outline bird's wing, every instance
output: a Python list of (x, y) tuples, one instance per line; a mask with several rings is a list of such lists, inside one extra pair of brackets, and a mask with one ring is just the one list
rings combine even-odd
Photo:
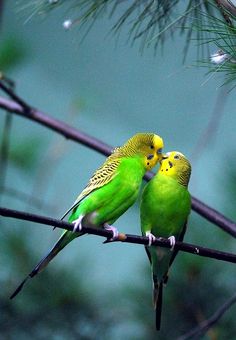
[(107, 184), (114, 179), (114, 177), (118, 174), (117, 169), (122, 159), (118, 158), (114, 158), (110, 156), (111, 157), (108, 157), (104, 164), (99, 168), (96, 171), (90, 179), (87, 185), (77, 198), (73, 204), (64, 214), (61, 218), (61, 220), (64, 219), (67, 214), (72, 210), (79, 205), (79, 203), (93, 191)]

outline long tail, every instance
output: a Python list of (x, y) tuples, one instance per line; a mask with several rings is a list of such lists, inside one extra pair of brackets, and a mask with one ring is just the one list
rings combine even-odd
[(53, 258), (69, 243), (75, 238), (79, 236), (78, 233), (73, 233), (69, 231), (65, 231), (53, 247), (49, 252), (34, 268), (16, 289), (10, 297), (10, 299), (13, 299), (22, 289), (25, 284), (28, 280), (28, 279), (32, 278), (44, 269)]
[(154, 307), (156, 315), (156, 327), (157, 331), (159, 331), (161, 327), (161, 321), (162, 305), (162, 301), (163, 285), (163, 281), (159, 282), (155, 276), (153, 276), (153, 299)]

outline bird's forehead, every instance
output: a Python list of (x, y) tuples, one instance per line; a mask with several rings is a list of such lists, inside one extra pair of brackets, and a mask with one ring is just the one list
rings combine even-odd
[(177, 151), (170, 151), (172, 152), (168, 152), (165, 154), (169, 157), (174, 157), (176, 155), (181, 156), (185, 158), (185, 157), (181, 152)]
[(178, 151), (174, 152), (174, 155), (178, 155), (184, 157), (185, 157), (184, 154), (183, 154), (180, 152), (176, 152)]
[(154, 135), (153, 142), (156, 147), (161, 148), (164, 146), (164, 145), (163, 141), (161, 137), (157, 135)]

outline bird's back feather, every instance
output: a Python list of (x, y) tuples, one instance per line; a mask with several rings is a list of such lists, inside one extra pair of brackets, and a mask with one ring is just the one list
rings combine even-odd
[(117, 173), (116, 171), (122, 159), (114, 157), (113, 153), (105, 162), (101, 167), (96, 170), (96, 171), (90, 179), (87, 185), (80, 194), (75, 201), (71, 207), (65, 212), (61, 218), (62, 219), (64, 219), (68, 214), (70, 212), (78, 206), (82, 200), (95, 190), (103, 186), (113, 180)]

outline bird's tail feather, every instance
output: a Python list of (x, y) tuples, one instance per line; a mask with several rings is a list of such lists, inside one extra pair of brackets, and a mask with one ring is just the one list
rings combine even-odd
[(34, 268), (16, 289), (10, 297), (10, 299), (13, 299), (22, 289), (25, 284), (28, 280), (28, 279), (32, 278), (44, 269), (53, 258), (70, 242), (75, 238), (80, 235), (77, 234), (79, 233), (73, 233), (69, 231), (65, 231), (53, 247), (49, 252)]
[(163, 282), (158, 282), (156, 277), (154, 275), (153, 278), (153, 299), (154, 307), (156, 315), (156, 329), (159, 331), (161, 327), (161, 322), (162, 304), (162, 300), (163, 286)]

